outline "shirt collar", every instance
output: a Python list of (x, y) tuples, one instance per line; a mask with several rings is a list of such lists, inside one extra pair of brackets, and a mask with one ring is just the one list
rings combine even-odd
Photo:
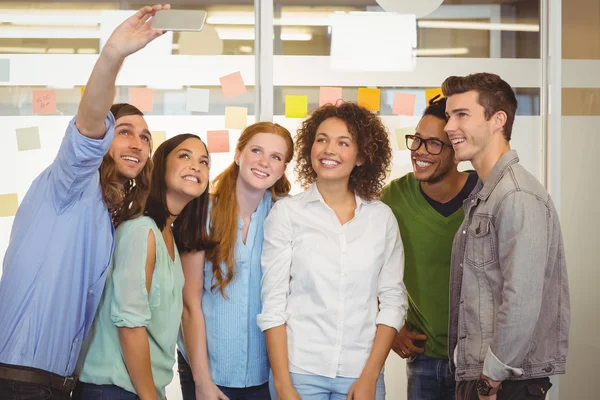
[[(311, 184), (311, 186), (306, 190), (305, 195), (303, 199), (305, 205), (316, 202), (321, 202), (322, 204), (326, 204), (322, 196), (317, 187), (316, 182)], [(356, 209), (359, 210), (363, 204), (371, 204), (371, 200), (365, 200), (355, 193)]]
[(494, 166), (490, 175), (481, 189), (478, 194), (478, 197), (484, 200), (486, 200), (489, 196), (500, 180), (504, 175), (507, 169), (517, 162), (519, 162), (519, 158), (515, 149), (508, 151), (504, 153)]

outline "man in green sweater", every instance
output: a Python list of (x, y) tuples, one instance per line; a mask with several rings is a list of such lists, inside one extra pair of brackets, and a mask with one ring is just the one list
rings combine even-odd
[(393, 211), (398, 221), (405, 252), (404, 282), (409, 296), (409, 308), (405, 324), (394, 341), (393, 350), (401, 357), (407, 359), (408, 390), (408, 400), (455, 400), (455, 381), (449, 367), (448, 345), (449, 295), (449, 279), (453, 237), (464, 219), (463, 203), (475, 186), (478, 178), (475, 172), (459, 172), (451, 143), (444, 131), (446, 99), (433, 98), (430, 102), (413, 135), (406, 135), (407, 148), (411, 151), (411, 158), (414, 172), (394, 180), (384, 188), (382, 199)]

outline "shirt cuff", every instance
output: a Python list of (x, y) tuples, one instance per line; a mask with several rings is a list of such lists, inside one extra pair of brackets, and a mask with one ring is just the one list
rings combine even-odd
[(403, 325), (405, 321), (405, 313), (403, 309), (399, 307), (397, 308), (385, 308), (380, 311), (376, 319), (376, 325), (382, 324), (393, 328), (397, 331), (399, 331)]
[(495, 381), (503, 381), (509, 378), (514, 377), (519, 377), (523, 375), (524, 371), (520, 368), (514, 368), (507, 365), (500, 361), (491, 350), (491, 347), (489, 347), (484, 361), (483, 374), (488, 377)]
[(259, 327), (263, 332), (269, 329), (286, 324), (286, 323), (290, 316), (290, 312), (279, 312), (277, 313), (263, 313), (257, 315), (257, 323)]

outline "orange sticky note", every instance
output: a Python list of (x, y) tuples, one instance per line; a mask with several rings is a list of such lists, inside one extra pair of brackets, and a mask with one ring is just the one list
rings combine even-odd
[(6, 217), (15, 215), (18, 207), (18, 197), (16, 193), (10, 194), (0, 194), (0, 217)]
[(432, 88), (434, 89), (429, 89), (425, 90), (426, 103), (427, 107), (429, 105), (429, 101), (435, 97), (435, 96), (440, 95), (440, 98), (443, 97), (443, 93), (441, 88)]
[(133, 105), (143, 112), (149, 112), (153, 110), (153, 93), (152, 89), (146, 88), (129, 88), (129, 103)]
[(358, 88), (358, 105), (363, 107), (370, 111), (380, 111), (380, 89), (372, 88)]
[(219, 78), (221, 83), (222, 88), (225, 98), (230, 98), (238, 96), (243, 94), (247, 91), (246, 87), (244, 83), (240, 72), (236, 72)]
[(153, 131), (151, 132), (152, 136), (152, 152), (154, 153), (159, 146), (166, 140), (166, 131)]
[(34, 90), (32, 94), (33, 114), (56, 114), (56, 92), (53, 90)]
[(285, 98), (285, 114), (286, 118), (306, 118), (308, 111), (308, 96), (302, 96), (286, 95)]
[(416, 100), (416, 95), (414, 94), (404, 93), (400, 92), (396, 92), (394, 96), (393, 113), (394, 114), (412, 116), (414, 115), (415, 104)]
[(214, 131), (207, 131), (207, 136), (208, 146), (209, 152), (214, 153), (218, 153), (229, 152), (229, 130), (216, 130)]
[(343, 101), (342, 98), (342, 87), (321, 87), (320, 90), (319, 106), (322, 106), (326, 104), (331, 104), (335, 105), (339, 102)]

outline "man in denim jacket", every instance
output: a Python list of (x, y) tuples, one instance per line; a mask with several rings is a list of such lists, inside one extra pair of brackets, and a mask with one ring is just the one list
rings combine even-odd
[(520, 165), (516, 151), (510, 149), (509, 142), (518, 102), (510, 86), (497, 75), (482, 73), (461, 77), (449, 77), (442, 86), (447, 102), (446, 112), (449, 118), (445, 129), (452, 143), (458, 161), (471, 161), (481, 180), (464, 203), (465, 219), (454, 240), (451, 272), (450, 303), (449, 353), (453, 359), (457, 383), (457, 399), (542, 399), (550, 387), (549, 375), (565, 373), (570, 317), (568, 284), (563, 242), (557, 212), (547, 190)]

